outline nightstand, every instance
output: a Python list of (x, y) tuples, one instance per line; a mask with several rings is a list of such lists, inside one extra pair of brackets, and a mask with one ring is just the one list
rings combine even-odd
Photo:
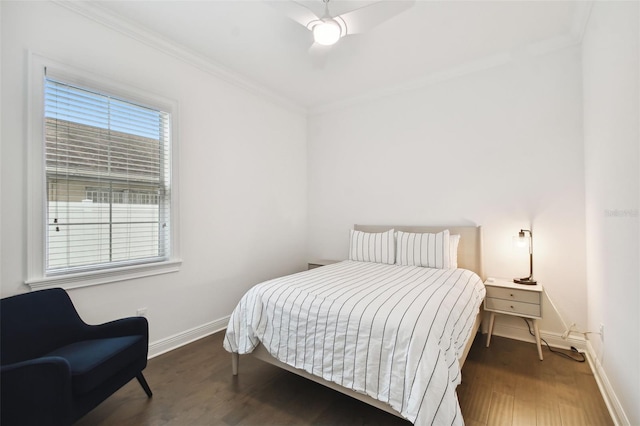
[(494, 279), (489, 278), (485, 283), (486, 295), (484, 306), (485, 311), (491, 311), (486, 347), (489, 347), (496, 314), (502, 314), (516, 316), (532, 319), (539, 359), (543, 360), (538, 322), (542, 317), (542, 295), (543, 289), (540, 284), (532, 285), (515, 284), (512, 280), (496, 278)]
[(315, 259), (317, 260), (308, 261), (308, 270), (309, 270), (323, 266), (324, 266), (340, 262), (339, 260)]

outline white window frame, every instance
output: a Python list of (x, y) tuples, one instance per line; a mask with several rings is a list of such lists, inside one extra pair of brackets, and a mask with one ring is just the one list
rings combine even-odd
[[(179, 236), (179, 206), (177, 120), (178, 109), (177, 102), (154, 95), (145, 92), (63, 64), (30, 52), (29, 57), (28, 97), (27, 156), (27, 183), (28, 187), (27, 224), (27, 279), (25, 283), (33, 289), (40, 289), (56, 287), (69, 288), (83, 287), (139, 278), (161, 274), (177, 272), (181, 267)], [(60, 78), (65, 81), (102, 92), (113, 94), (125, 99), (156, 107), (171, 114), (171, 190), (170, 213), (170, 253), (168, 260), (65, 274), (47, 275), (45, 263), (46, 255), (46, 204), (47, 196), (46, 185), (44, 131), (45, 127), (44, 108), (44, 91), (45, 69), (47, 75)]]

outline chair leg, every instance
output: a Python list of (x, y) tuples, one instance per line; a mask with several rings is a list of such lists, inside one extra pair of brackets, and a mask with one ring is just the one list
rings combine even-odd
[(149, 398), (151, 398), (153, 394), (147, 382), (142, 373), (141, 371), (136, 377), (138, 381), (142, 387)]

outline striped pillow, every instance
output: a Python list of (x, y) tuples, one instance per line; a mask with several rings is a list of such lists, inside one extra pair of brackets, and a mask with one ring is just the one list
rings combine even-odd
[(448, 269), (451, 267), (450, 260), (450, 237), (449, 230), (445, 230), (436, 234), (430, 233), (407, 233), (398, 231), (397, 236), (397, 265), (403, 265), (425, 267), (443, 269)]
[(395, 245), (394, 230), (392, 229), (382, 233), (370, 233), (359, 231), (351, 230), (350, 239), (350, 244), (349, 259), (356, 261), (371, 262), (389, 264), (395, 264)]

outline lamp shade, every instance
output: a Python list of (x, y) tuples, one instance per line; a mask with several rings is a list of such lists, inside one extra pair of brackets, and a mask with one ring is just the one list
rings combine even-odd
[(521, 248), (525, 248), (529, 247), (529, 242), (530, 238), (523, 233), (519, 233), (519, 235), (513, 237), (513, 246), (516, 247)]
[(342, 34), (342, 30), (339, 24), (334, 20), (330, 18), (324, 19), (313, 27), (313, 31), (314, 41), (319, 44), (328, 46), (334, 44), (341, 38)]

